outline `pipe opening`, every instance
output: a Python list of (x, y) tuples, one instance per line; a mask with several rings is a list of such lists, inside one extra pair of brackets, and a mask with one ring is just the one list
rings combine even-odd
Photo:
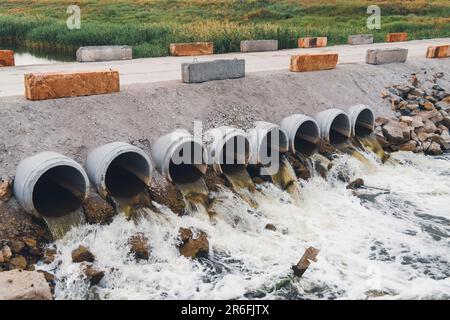
[(248, 139), (244, 136), (235, 136), (227, 141), (224, 145), (222, 149), (222, 156), (220, 166), (223, 173), (231, 175), (232, 174), (243, 170), (247, 167), (247, 163), (250, 153), (250, 147)]
[(32, 197), (34, 207), (42, 217), (60, 217), (76, 211), (81, 207), (84, 196), (86, 192), (86, 183), (83, 174), (75, 168), (70, 166), (63, 165), (54, 167), (48, 170), (40, 176), (33, 189), (33, 193)]
[(348, 117), (344, 114), (338, 114), (333, 120), (330, 127), (329, 137), (329, 141), (331, 145), (336, 145), (344, 143), (349, 139), (350, 135), (350, 125)]
[(187, 142), (178, 147), (177, 152), (175, 152), (179, 158), (183, 160), (180, 164), (175, 164), (180, 161), (174, 162), (172, 156), (169, 166), (169, 174), (171, 178), (173, 183), (178, 184), (182, 184), (195, 182), (202, 177), (206, 169), (206, 165), (204, 163), (203, 153), (203, 149), (202, 145), (192, 141), (193, 142)]
[(355, 136), (358, 137), (364, 137), (372, 134), (374, 129), (374, 116), (370, 109), (363, 109), (359, 114), (356, 120), (355, 125)]
[(150, 173), (149, 165), (146, 159), (138, 153), (132, 152), (126, 152), (116, 157), (109, 165), (105, 177), (105, 184), (107, 189), (111, 196), (121, 198), (131, 198), (137, 195), (146, 189), (147, 187), (145, 182)]
[(320, 139), (320, 134), (319, 129), (315, 122), (310, 120), (307, 120), (300, 125), (296, 132), (294, 140), (294, 144), (296, 152), (305, 155), (309, 155), (315, 152), (317, 148), (317, 144), (319, 143)]

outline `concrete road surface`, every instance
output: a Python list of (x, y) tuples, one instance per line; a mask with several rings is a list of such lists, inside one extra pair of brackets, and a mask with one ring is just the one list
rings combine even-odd
[(305, 53), (335, 52), (339, 54), (339, 63), (364, 63), (367, 49), (380, 48), (405, 48), (409, 50), (408, 58), (417, 57), (425, 58), (428, 46), (450, 44), (450, 38), (442, 38), (438, 39), (432, 39), (393, 43), (379, 43), (355, 46), (345, 45), (332, 46), (324, 48), (304, 49), (289, 49), (269, 52), (249, 53), (234, 53), (220, 54), (196, 57), (173, 57), (147, 58), (123, 61), (80, 63), (75, 62), (46, 65), (21, 66), (0, 68), (0, 96), (24, 95), (24, 74), (29, 73), (54, 72), (69, 72), (91, 70), (114, 69), (120, 71), (120, 80), (122, 85), (177, 80), (181, 80), (181, 62), (191, 62), (195, 59), (199, 61), (208, 61), (218, 59), (229, 59), (238, 58), (246, 60), (246, 72), (253, 72), (288, 69), (291, 55)]

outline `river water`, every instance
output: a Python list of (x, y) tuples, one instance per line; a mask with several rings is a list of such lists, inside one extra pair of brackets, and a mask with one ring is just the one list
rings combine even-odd
[(57, 63), (75, 61), (75, 56), (71, 54), (65, 53), (50, 53), (37, 50), (33, 50), (25, 48), (6, 46), (0, 44), (0, 50), (14, 50), (15, 64), (17, 66), (22, 66), (42, 64), (53, 64)]
[[(56, 274), (56, 299), (243, 299), (250, 298), (273, 299), (416, 299), (450, 299), (450, 155), (435, 157), (400, 152), (392, 155), (392, 159), (383, 165), (371, 153), (364, 156), (369, 160), (363, 163), (347, 155), (340, 156), (333, 161), (334, 165), (326, 180), (316, 175), (307, 181), (301, 181), (301, 200), (293, 202), (289, 194), (269, 183), (261, 186), (255, 196), (259, 206), (255, 209), (228, 190), (224, 189), (214, 194), (217, 199), (214, 210), (217, 214), (213, 224), (207, 215), (177, 216), (166, 208), (161, 208), (161, 215), (151, 212), (139, 222), (128, 221), (120, 215), (108, 226), (83, 225), (74, 229), (56, 243), (59, 253), (54, 263), (43, 267)], [(210, 245), (210, 256), (194, 261), (181, 256), (176, 248), (179, 227), (192, 227), (206, 231)], [(78, 265), (71, 262), (71, 252), (81, 244), (88, 246), (96, 257), (96, 265), (107, 271), (99, 285), (90, 288)], [(128, 238), (137, 232), (143, 232), (149, 239), (151, 246), (151, 260), (136, 262), (129, 253)], [(291, 268), (310, 245), (320, 250), (317, 263), (313, 263), (300, 280), (293, 277)], [(337, 178), (343, 176), (353, 179), (363, 178), (367, 186), (355, 192), (346, 188), (347, 184)], [(267, 222), (275, 225), (277, 231), (265, 230)]]

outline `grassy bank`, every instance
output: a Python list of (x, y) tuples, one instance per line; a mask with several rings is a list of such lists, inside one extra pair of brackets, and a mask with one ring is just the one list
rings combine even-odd
[(358, 33), (373, 33), (376, 41), (382, 41), (387, 32), (408, 31), (412, 39), (418, 39), (434, 37), (450, 37), (450, 1), (429, 1), (416, 0), (408, 1), (379, 1), (382, 13), (382, 30), (370, 30), (366, 29), (367, 7), (371, 2), (363, 0), (358, 1), (308, 0), (179, 0), (104, 1), (100, 0), (77, 1), (81, 8), (82, 21), (81, 30), (68, 30), (65, 24), (67, 17), (66, 9), (73, 1), (35, 1), (7, 0), (0, 3), (0, 39), (43, 50), (72, 52), (80, 46), (90, 45), (127, 44), (134, 46), (135, 57), (163, 56), (168, 54), (168, 47), (170, 42), (213, 41), (217, 53), (239, 51), (239, 42), (244, 39), (279, 39), (280, 48), (289, 48), (296, 47), (298, 37), (312, 35), (328, 36), (330, 44), (345, 44), (348, 35)]

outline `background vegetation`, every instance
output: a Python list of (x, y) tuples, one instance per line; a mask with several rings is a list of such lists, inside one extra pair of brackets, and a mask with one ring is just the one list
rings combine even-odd
[[(381, 8), (382, 18), (382, 30), (368, 30), (366, 26), (367, 14), (367, 7), (375, 2), (363, 0), (193, 0), (85, 0), (81, 1), (53, 0), (1, 0), (0, 5), (0, 40), (3, 46), (7, 43), (54, 52), (66, 52), (72, 54), (79, 46), (92, 45), (123, 44), (133, 45), (135, 57), (163, 56), (168, 54), (169, 43), (174, 42), (205, 41), (214, 41), (216, 53), (239, 51), (239, 41), (246, 39), (278, 39), (280, 48), (291, 48), (297, 46), (297, 39), (302, 36), (328, 36), (330, 45), (346, 43), (348, 34), (373, 33), (376, 41), (382, 41), (387, 32), (407, 31), (412, 39), (418, 39), (434, 37), (450, 37), (450, 0), (431, 0), (375, 1)], [(81, 8), (82, 23), (80, 30), (68, 30), (66, 26), (67, 5), (78, 4)]]

